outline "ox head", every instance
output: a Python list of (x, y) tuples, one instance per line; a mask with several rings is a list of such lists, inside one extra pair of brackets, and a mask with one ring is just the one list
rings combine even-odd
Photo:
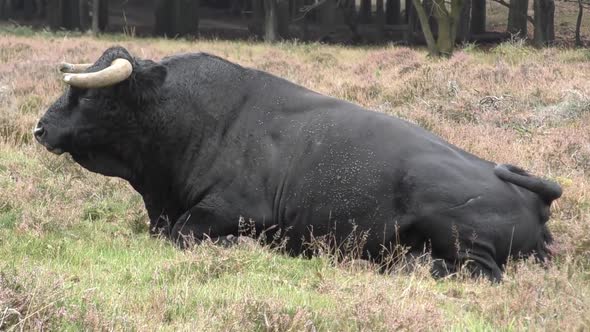
[(70, 153), (75, 160), (87, 169), (109, 176), (116, 176), (129, 179), (133, 166), (130, 159), (146, 142), (146, 129), (151, 117), (149, 113), (158, 99), (159, 91), (165, 80), (167, 72), (165, 67), (152, 61), (133, 58), (123, 47), (109, 48), (94, 64), (62, 64), (59, 69), (63, 75), (63, 80), (69, 87), (47, 111), (39, 121), (33, 133), (38, 142), (55, 154)]

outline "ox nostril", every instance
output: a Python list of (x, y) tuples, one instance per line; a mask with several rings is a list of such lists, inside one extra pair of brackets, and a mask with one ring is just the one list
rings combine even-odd
[(45, 133), (45, 131), (44, 127), (40, 124), (38, 124), (36, 128), (35, 128), (33, 132), (36, 137), (38, 138), (42, 137)]

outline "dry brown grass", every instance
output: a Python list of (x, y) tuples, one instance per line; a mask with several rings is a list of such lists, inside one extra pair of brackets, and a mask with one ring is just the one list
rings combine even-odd
[[(590, 329), (590, 71), (589, 50), (531, 49), (515, 43), (502, 44), (486, 53), (466, 47), (447, 60), (430, 60), (423, 51), (400, 47), (350, 48), (290, 43), (275, 45), (206, 41), (121, 40), (40, 36), (23, 37), (0, 35), (0, 258), (0, 269), (6, 274), (0, 277), (0, 328), (120, 329), (313, 331), (318, 330), (579, 330)], [(54, 68), (59, 61), (84, 62), (95, 60), (103, 50), (120, 43), (137, 56), (156, 59), (179, 52), (207, 51), (248, 66), (263, 69), (313, 89), (415, 122), (461, 147), (484, 158), (498, 162), (510, 162), (560, 181), (566, 193), (554, 206), (550, 227), (555, 233), (557, 258), (546, 270), (529, 262), (510, 263), (504, 284), (495, 285), (467, 280), (433, 281), (425, 266), (410, 274), (380, 275), (374, 267), (350, 263), (336, 264), (329, 257), (307, 260), (285, 257), (251, 244), (229, 249), (206, 245), (189, 252), (179, 252), (162, 242), (145, 236), (145, 215), (139, 198), (122, 182), (87, 173), (65, 157), (53, 157), (32, 141), (30, 131), (46, 108), (64, 89)]]

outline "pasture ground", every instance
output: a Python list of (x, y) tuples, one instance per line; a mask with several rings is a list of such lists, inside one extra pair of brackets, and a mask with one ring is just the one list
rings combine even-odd
[[(484, 52), (471, 45), (457, 51), (450, 60), (429, 60), (423, 51), (402, 47), (356, 48), (290, 43), (274, 45), (213, 41), (191, 42), (149, 39), (135, 40), (120, 36), (97, 38), (14, 31), (0, 33), (0, 330), (230, 330), (309, 331), (396, 330), (590, 330), (590, 50), (553, 49), (535, 50), (515, 42), (502, 44)], [(244, 65), (265, 70), (326, 94), (346, 99), (373, 109), (407, 119), (484, 158), (498, 162), (511, 162), (561, 182), (566, 194), (555, 204), (549, 224), (555, 235), (555, 260), (545, 269), (530, 262), (510, 262), (503, 284), (493, 285), (483, 281), (430, 279), (427, 265), (412, 273), (379, 274), (374, 266), (350, 260), (337, 262), (327, 254), (311, 259), (291, 258), (249, 242), (229, 249), (208, 245), (181, 252), (165, 241), (149, 237), (141, 199), (126, 183), (87, 172), (66, 156), (53, 156), (32, 140), (31, 131), (40, 115), (64, 89), (54, 66), (61, 61), (92, 62), (110, 45), (122, 44), (138, 56), (153, 59), (180, 52), (207, 51)]]

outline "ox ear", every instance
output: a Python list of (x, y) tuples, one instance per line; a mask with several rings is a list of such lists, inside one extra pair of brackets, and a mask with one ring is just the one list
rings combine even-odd
[(157, 98), (159, 90), (166, 79), (167, 73), (167, 68), (151, 60), (136, 60), (132, 76), (130, 78), (130, 83), (129, 87), (131, 96), (136, 99), (136, 101), (141, 103), (151, 101), (156, 98)]

